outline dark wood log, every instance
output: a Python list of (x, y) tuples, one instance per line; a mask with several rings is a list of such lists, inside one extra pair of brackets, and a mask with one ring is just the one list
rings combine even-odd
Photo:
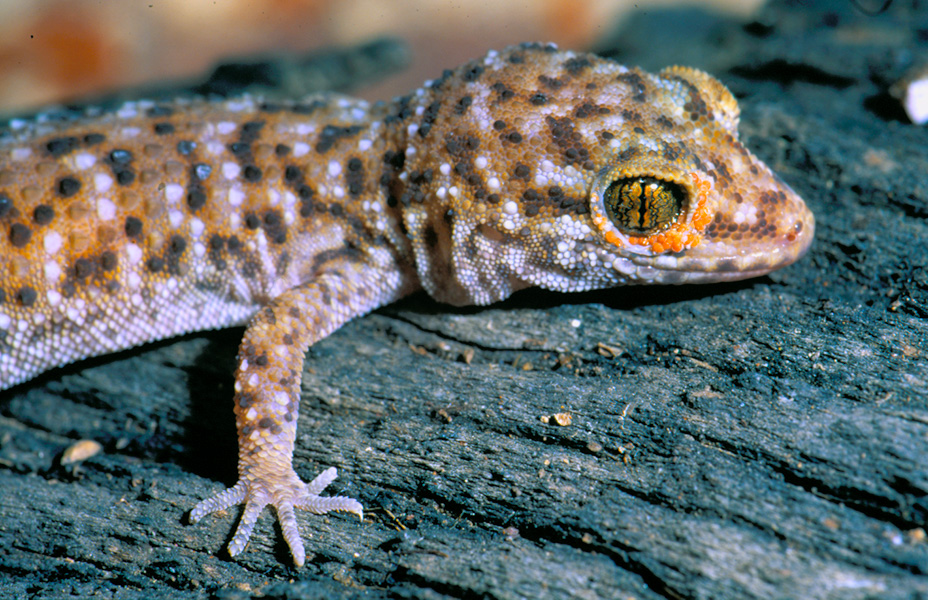
[[(771, 6), (751, 25), (688, 11), (653, 10), (630, 21), (599, 50), (653, 70), (677, 62), (711, 69), (742, 99), (742, 140), (808, 201), (819, 219), (815, 246), (799, 264), (761, 279), (726, 285), (621, 289), (571, 296), (529, 291), (488, 309), (451, 309), (420, 295), (351, 323), (311, 349), (307, 357), (295, 465), (305, 480), (334, 465), (340, 476), (328, 492), (356, 496), (366, 507), (364, 522), (345, 515), (301, 515), (308, 565), (295, 571), (274, 519), (266, 511), (246, 552), (233, 561), (225, 553), (238, 513), (187, 524), (185, 516), (197, 501), (235, 481), (236, 443), (231, 405), (234, 359), (241, 329), (191, 335), (58, 370), (0, 395), (0, 594), (4, 597), (181, 597), (602, 598), (928, 598), (928, 258), (928, 149), (924, 129), (905, 122), (884, 89), (906, 66), (905, 44), (923, 52), (927, 18), (898, 3), (878, 18), (862, 16), (847, 2)], [(80, 439), (97, 440), (104, 451), (74, 466), (60, 466), (63, 450)]]

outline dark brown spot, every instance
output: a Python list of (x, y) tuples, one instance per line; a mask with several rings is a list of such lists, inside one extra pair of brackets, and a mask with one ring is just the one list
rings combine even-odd
[(77, 137), (67, 137), (55, 138), (46, 143), (46, 151), (51, 157), (56, 158), (67, 155), (73, 151), (80, 145)]
[(20, 223), (14, 223), (10, 229), (9, 239), (13, 247), (20, 248), (25, 246), (30, 240), (32, 232), (28, 226)]
[(455, 114), (460, 115), (464, 114), (473, 102), (473, 98), (468, 95), (464, 95), (456, 104), (454, 110)]
[(96, 269), (94, 263), (90, 259), (84, 258), (79, 258), (74, 262), (73, 272), (76, 279), (84, 279), (92, 275)]
[(71, 197), (78, 193), (81, 187), (81, 183), (78, 179), (71, 177), (63, 177), (58, 180), (57, 185), (57, 190), (60, 195), (65, 198)]
[(191, 211), (196, 211), (205, 205), (207, 198), (205, 192), (201, 189), (194, 189), (187, 193), (187, 204)]
[(99, 133), (89, 133), (83, 137), (83, 143), (87, 146), (91, 146), (96, 145), (102, 143), (106, 140), (106, 135)]
[(141, 233), (143, 228), (143, 224), (141, 220), (135, 217), (130, 216), (126, 218), (125, 225), (125, 232), (128, 238), (133, 238), (138, 237)]
[(465, 82), (469, 82), (476, 81), (484, 71), (484, 67), (480, 65), (473, 65), (468, 68), (466, 68), (462, 74), (462, 78)]
[(569, 59), (563, 63), (563, 67), (570, 75), (575, 76), (591, 65), (591, 62), (586, 57), (575, 57)]
[(35, 208), (33, 215), (34, 222), (38, 225), (45, 225), (51, 222), (55, 216), (54, 210), (50, 205), (42, 204)]
[(347, 138), (354, 136), (364, 128), (360, 125), (345, 127), (341, 127), (330, 125), (326, 125), (319, 137), (315, 147), (316, 152), (322, 154), (328, 152), (340, 139)]
[(262, 173), (261, 169), (254, 165), (249, 164), (245, 166), (242, 172), (243, 178), (246, 182), (253, 183), (260, 181), (262, 177)]
[(15, 293), (15, 298), (23, 307), (31, 307), (36, 302), (38, 294), (37, 294), (36, 290), (28, 286), (23, 286)]
[(100, 264), (103, 271), (110, 271), (116, 268), (118, 264), (117, 258), (114, 252), (110, 251), (106, 251), (101, 254), (100, 259)]

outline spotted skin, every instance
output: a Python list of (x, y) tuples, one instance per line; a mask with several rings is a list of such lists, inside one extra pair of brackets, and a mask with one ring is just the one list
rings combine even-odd
[(191, 520), (241, 503), (246, 507), (228, 551), (241, 553), (264, 506), (274, 506), (297, 566), (306, 558), (293, 509), (363, 511), (357, 500), (318, 495), (337, 475), (332, 468), (305, 485), (291, 467), (305, 349), (353, 318), (422, 288), (440, 301), (461, 305), (492, 303), (530, 285), (569, 292), (631, 284), (709, 282), (757, 276), (796, 261), (811, 243), (815, 221), (801, 199), (737, 140), (738, 105), (725, 87), (703, 72), (675, 66), (653, 75), (590, 55), (529, 43), (493, 53), (445, 74), (404, 97), (378, 105), (330, 94), (274, 105), (252, 97), (221, 101), (181, 100), (166, 105), (140, 101), (64, 123), (46, 119), (12, 122), (0, 139), (0, 387), (9, 388), (55, 366), (191, 331), (249, 323), (237, 357), (234, 404), (240, 449), (238, 484), (194, 507)]

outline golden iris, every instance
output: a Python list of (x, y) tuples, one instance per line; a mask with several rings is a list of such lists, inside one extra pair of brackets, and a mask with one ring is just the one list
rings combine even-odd
[(603, 195), (606, 213), (617, 229), (629, 235), (646, 236), (661, 232), (671, 226), (677, 219), (683, 209), (686, 193), (680, 185), (651, 177), (634, 177), (614, 180), (607, 188)]

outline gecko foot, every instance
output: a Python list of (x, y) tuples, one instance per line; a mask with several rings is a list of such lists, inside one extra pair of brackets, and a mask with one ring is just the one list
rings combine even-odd
[(305, 552), (294, 511), (295, 508), (301, 508), (315, 514), (324, 514), (331, 511), (346, 511), (356, 514), (363, 519), (363, 508), (359, 502), (351, 498), (341, 496), (323, 497), (319, 495), (337, 476), (337, 471), (333, 466), (320, 474), (309, 484), (304, 483), (292, 469), (285, 477), (275, 477), (273, 482), (266, 478), (242, 478), (232, 487), (197, 504), (190, 514), (190, 521), (194, 524), (205, 516), (244, 503), (245, 508), (237, 529), (228, 547), (229, 554), (234, 557), (244, 549), (254, 529), (258, 517), (264, 507), (270, 504), (275, 508), (285, 540), (289, 547), (295, 564), (298, 568), (305, 563)]

